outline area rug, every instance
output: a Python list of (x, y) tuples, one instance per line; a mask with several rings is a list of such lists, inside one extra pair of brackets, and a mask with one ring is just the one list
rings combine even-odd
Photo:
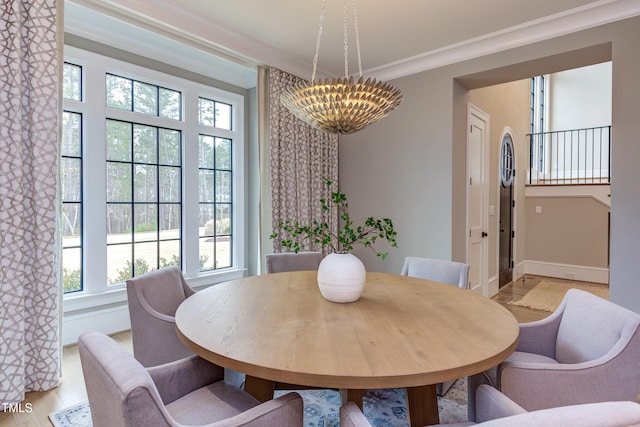
[[(384, 389), (380, 390), (369, 390), (364, 393), (363, 404), (365, 415), (374, 427), (408, 427), (404, 389)], [(339, 427), (339, 410), (341, 403), (339, 391), (321, 389), (323, 390), (295, 390), (302, 396), (304, 403), (304, 427)], [(441, 423), (449, 423), (467, 421), (467, 402), (466, 379), (458, 379), (444, 397), (438, 397), (439, 414)], [(89, 404), (84, 402), (48, 415), (54, 427), (92, 427)], [(288, 392), (281, 390), (276, 392), (276, 397)]]
[(552, 312), (557, 308), (568, 290), (573, 288), (586, 291), (605, 299), (609, 299), (609, 291), (608, 287), (597, 286), (572, 282), (554, 282), (545, 280), (539, 283), (522, 298), (518, 301), (511, 301), (507, 303), (511, 305), (519, 306), (543, 311)]

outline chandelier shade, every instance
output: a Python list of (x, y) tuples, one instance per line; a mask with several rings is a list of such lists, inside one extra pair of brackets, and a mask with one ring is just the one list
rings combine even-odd
[(320, 43), (323, 26), (326, 4), (326, 0), (323, 0), (315, 56), (313, 62), (313, 72), (310, 82), (300, 82), (284, 92), (281, 96), (281, 103), (295, 116), (311, 126), (331, 133), (348, 134), (353, 133), (383, 118), (400, 105), (403, 98), (401, 92), (392, 85), (371, 78), (363, 79), (362, 72), (357, 17), (355, 0), (352, 0), (359, 68), (359, 77), (357, 81), (348, 73), (347, 13), (346, 0), (344, 0), (344, 27), (345, 77), (315, 81)]
[(348, 134), (353, 133), (386, 116), (402, 102), (402, 95), (398, 89), (386, 83), (369, 78), (365, 81), (361, 76), (356, 82), (351, 78), (328, 79), (314, 83), (300, 82), (284, 92), (281, 96), (281, 102), (297, 117), (313, 127), (333, 133)]

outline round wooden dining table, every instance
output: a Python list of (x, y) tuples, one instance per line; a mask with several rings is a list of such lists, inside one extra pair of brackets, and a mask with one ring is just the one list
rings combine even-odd
[(342, 304), (325, 301), (318, 289), (315, 270), (259, 275), (218, 284), (198, 292), (180, 304), (175, 316), (177, 333), (186, 346), (202, 357), (218, 365), (246, 374), (245, 390), (263, 402), (272, 398), (276, 383), (347, 390), (342, 396), (362, 406), (363, 391), (368, 389), (405, 388), (410, 424), (414, 426), (437, 424), (439, 419), (435, 384), (475, 374), (496, 365), (508, 357), (516, 349), (519, 333), (518, 322), (508, 310), (490, 299), (453, 286), (418, 278), (382, 273), (368, 272), (364, 293), (356, 302)]

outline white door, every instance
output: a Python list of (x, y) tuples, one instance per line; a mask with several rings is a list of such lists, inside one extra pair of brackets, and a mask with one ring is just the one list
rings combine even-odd
[(467, 262), (470, 266), (469, 277), (469, 288), (480, 295), (488, 296), (488, 272), (487, 267), (488, 241), (487, 237), (488, 225), (487, 209), (488, 199), (488, 171), (487, 156), (489, 129), (489, 116), (469, 103), (467, 114), (467, 182), (468, 187), (467, 196)]

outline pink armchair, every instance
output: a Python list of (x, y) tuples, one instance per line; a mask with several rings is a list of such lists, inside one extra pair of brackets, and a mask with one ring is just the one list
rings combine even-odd
[(578, 404), (608, 401), (635, 401), (640, 387), (640, 315), (587, 292), (571, 289), (567, 293), (557, 310), (545, 319), (520, 325), (520, 337), (517, 349), (508, 359), (492, 370), (469, 377), (469, 420), (475, 419), (474, 395), (479, 383), (491, 384), (519, 405), (528, 411)]
[(261, 403), (248, 394), (223, 380), (223, 369), (196, 356), (146, 369), (116, 342), (107, 336), (91, 330), (79, 336), (78, 346), (94, 427), (171, 427), (194, 426), (221, 427), (239, 426), (272, 427), (303, 425), (303, 401), (298, 393), (289, 393), (273, 400)]
[[(590, 427), (627, 427), (640, 425), (640, 404), (629, 401), (605, 402), (568, 406), (529, 412), (489, 385), (480, 385), (475, 396), (476, 402), (478, 423), (471, 422), (448, 424), (440, 424), (441, 426), (460, 427), (475, 425), (485, 427)], [(354, 402), (348, 402), (340, 408), (340, 427), (371, 427), (370, 423)]]
[(416, 257), (406, 257), (401, 273), (403, 275), (422, 278), (436, 281), (452, 285), (464, 289), (468, 289), (468, 278), (469, 266), (468, 264), (451, 261), (426, 258)]
[(323, 258), (322, 253), (318, 252), (301, 252), (297, 253), (287, 252), (267, 254), (265, 258), (266, 266), (266, 273), (272, 273), (292, 271), (296, 271), (317, 270), (319, 265)]
[(184, 358), (194, 354), (182, 344), (176, 333), (174, 315), (179, 305), (187, 298), (195, 293), (193, 289), (188, 286), (183, 277), (181, 270), (177, 267), (170, 267), (150, 272), (126, 281), (134, 357), (145, 367), (158, 365)]
[[(468, 289), (468, 279), (469, 265), (464, 263), (444, 260), (416, 257), (406, 257), (401, 271), (401, 275), (422, 278), (452, 285), (464, 289)], [(436, 384), (436, 391), (439, 396), (444, 396), (453, 385), (456, 380), (452, 380)]]

